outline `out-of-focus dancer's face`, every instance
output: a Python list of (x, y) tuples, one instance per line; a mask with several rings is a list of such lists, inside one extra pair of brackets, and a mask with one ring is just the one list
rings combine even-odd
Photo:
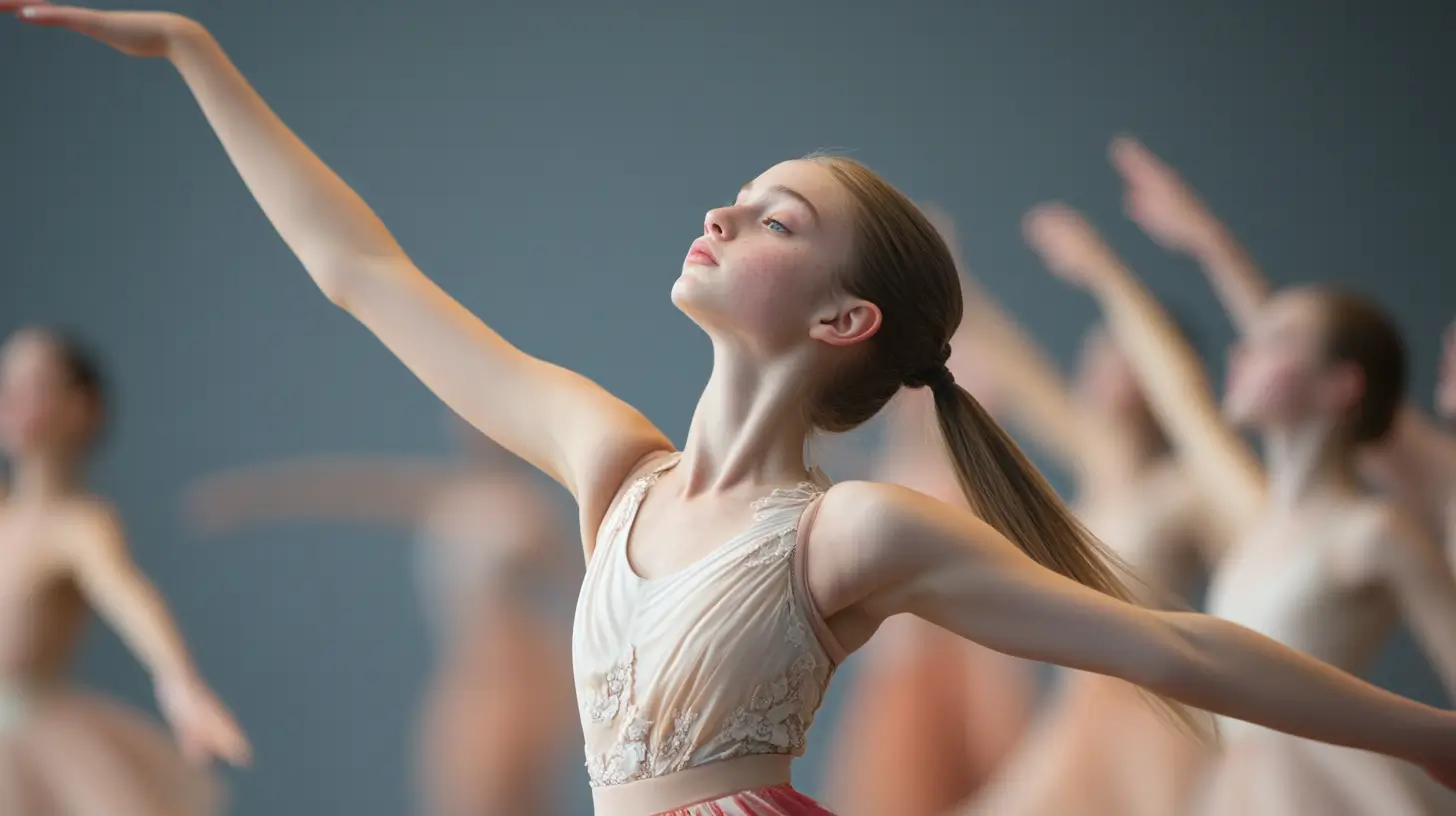
[(92, 394), (82, 387), (67, 364), (61, 347), (53, 337), (40, 330), (24, 330), (12, 336), (0, 350), (0, 447), (11, 457), (76, 453), (84, 448), (100, 421), (100, 407)]
[(1325, 369), (1324, 358), (1324, 323), (1319, 302), (1291, 291), (1273, 297), (1241, 341), (1236, 343), (1230, 356), (1224, 408), (1229, 419), (1242, 427), (1263, 428), (1303, 421), (1320, 410), (1320, 386)]
[(1379, 306), (1357, 295), (1316, 287), (1287, 290), (1272, 297), (1231, 355), (1225, 409), (1230, 419), (1241, 426), (1264, 430), (1314, 422), (1339, 431), (1353, 444), (1376, 442), (1389, 431), (1404, 392), (1406, 377), (1405, 351), (1398, 330)]

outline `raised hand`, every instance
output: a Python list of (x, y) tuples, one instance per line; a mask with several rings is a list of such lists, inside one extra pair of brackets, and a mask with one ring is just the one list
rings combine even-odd
[(251, 760), (251, 748), (241, 729), (230, 712), (201, 680), (189, 678), (173, 681), (162, 681), (157, 684), (157, 698), (161, 711), (171, 727), (184, 754), (191, 761), (204, 765), (217, 758), (236, 766), (247, 765)]
[(1212, 250), (1218, 240), (1220, 226), (1204, 204), (1175, 171), (1134, 138), (1123, 137), (1113, 141), (1109, 150), (1110, 160), (1125, 182), (1124, 205), (1126, 214), (1157, 242), (1169, 250), (1196, 255)]
[(0, 12), (13, 12), (24, 22), (40, 26), (66, 28), (103, 43), (127, 55), (138, 57), (165, 57), (182, 37), (201, 30), (199, 25), (187, 18), (171, 13), (102, 11), (71, 6), (54, 5), (40, 0), (0, 0)]
[(1109, 274), (1120, 268), (1120, 262), (1099, 234), (1079, 212), (1063, 204), (1053, 203), (1038, 206), (1029, 212), (1022, 223), (1025, 240), (1039, 254), (1049, 270), (1062, 279), (1079, 286), (1090, 287), (1099, 281), (1102, 276)]

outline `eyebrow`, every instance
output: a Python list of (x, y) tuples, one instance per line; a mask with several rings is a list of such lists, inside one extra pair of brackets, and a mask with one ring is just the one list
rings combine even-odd
[[(807, 208), (816, 221), (819, 217), (819, 213), (811, 201), (801, 193), (789, 187), (782, 185), (774, 185), (768, 188), (768, 192), (785, 196), (794, 199)], [(740, 196), (751, 192), (754, 183), (750, 182), (742, 186), (739, 192)]]

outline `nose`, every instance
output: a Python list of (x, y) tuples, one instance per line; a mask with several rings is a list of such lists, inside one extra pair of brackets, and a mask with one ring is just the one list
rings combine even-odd
[(734, 233), (731, 207), (721, 207), (709, 210), (705, 216), (704, 225), (704, 234), (711, 238), (722, 240), (732, 239)]

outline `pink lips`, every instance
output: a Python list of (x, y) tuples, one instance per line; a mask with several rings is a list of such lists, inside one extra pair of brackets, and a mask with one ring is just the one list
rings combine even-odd
[(699, 237), (692, 245), (689, 252), (686, 257), (685, 262), (694, 264), (716, 266), (718, 261), (712, 252), (706, 239)]

